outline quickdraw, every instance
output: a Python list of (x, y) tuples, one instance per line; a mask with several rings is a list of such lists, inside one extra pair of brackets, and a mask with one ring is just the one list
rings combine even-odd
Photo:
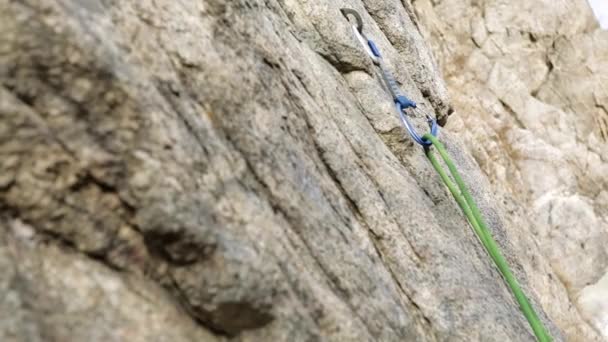
[[(414, 127), (409, 120), (406, 111), (408, 109), (417, 109), (416, 103), (402, 94), (395, 79), (384, 63), (382, 56), (379, 49), (373, 41), (365, 36), (363, 32), (363, 22), (359, 13), (351, 9), (344, 9), (340, 10), (350, 23), (350, 17), (354, 18), (355, 22), (352, 26), (355, 35), (375, 65), (378, 66), (388, 89), (394, 101), (395, 107), (404, 126), (414, 141), (423, 146), (430, 146), (431, 142), (425, 139), (417, 133)], [(426, 115), (430, 128), (430, 134), (437, 137), (438, 131), (438, 125), (436, 120)]]
[[(350, 23), (350, 17), (354, 18), (355, 22), (352, 26), (355, 35), (372, 61), (380, 70), (393, 99), (397, 111), (407, 131), (414, 141), (423, 146), (427, 157), (453, 196), (468, 220), (478, 238), (502, 275), (518, 303), (522, 312), (528, 321), (537, 339), (542, 342), (547, 342), (552, 340), (546, 329), (526, 296), (492, 236), (474, 200), (454, 164), (448, 155), (444, 147), (437, 138), (438, 129), (436, 120), (427, 115), (427, 120), (430, 127), (430, 133), (419, 136), (407, 117), (405, 110), (411, 108), (416, 109), (417, 105), (401, 93), (395, 79), (385, 66), (379, 50), (373, 41), (365, 36), (363, 32), (363, 22), (360, 14), (351, 9), (341, 9), (342, 13)], [(449, 170), (451, 178), (432, 152), (431, 146), (435, 147)]]

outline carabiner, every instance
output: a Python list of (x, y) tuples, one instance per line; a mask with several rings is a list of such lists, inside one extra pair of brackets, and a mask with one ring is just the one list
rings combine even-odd
[[(413, 140), (424, 147), (429, 147), (432, 143), (418, 134), (405, 113), (405, 110), (399, 102), (395, 102), (395, 107), (404, 126)], [(426, 114), (427, 122), (429, 124), (431, 136), (432, 135), (436, 137), (438, 133), (438, 126), (437, 121)]]
[(348, 15), (352, 15), (355, 19), (356, 23), (356, 25), (354, 26), (357, 31), (362, 33), (363, 27), (363, 22), (361, 17), (360, 14), (356, 11), (352, 9), (348, 8), (342, 8), (341, 11), (348, 21), (350, 22)]
[(361, 17), (359, 13), (352, 9), (346, 8), (342, 8), (341, 11), (342, 13), (349, 22), (351, 22), (349, 16), (352, 15), (355, 19), (355, 23), (352, 27), (355, 35), (361, 44), (368, 55), (377, 66), (380, 62), (381, 55), (379, 51), (375, 44), (371, 40), (367, 38), (363, 32), (363, 22)]
[[(355, 23), (352, 27), (355, 35), (363, 46), (365, 50), (376, 66), (378, 66), (381, 72), (386, 85), (393, 99), (397, 111), (402, 122), (412, 139), (417, 143), (425, 147), (431, 146), (431, 142), (425, 139), (418, 134), (406, 115), (405, 110), (408, 108), (418, 109), (416, 103), (412, 101), (402, 94), (396, 81), (384, 64), (379, 50), (371, 39), (368, 39), (363, 32), (363, 22), (359, 13), (352, 9), (342, 7), (341, 12), (350, 23), (349, 14), (355, 18)], [(431, 135), (437, 136), (438, 130), (437, 122), (428, 115), (426, 115), (430, 130)]]

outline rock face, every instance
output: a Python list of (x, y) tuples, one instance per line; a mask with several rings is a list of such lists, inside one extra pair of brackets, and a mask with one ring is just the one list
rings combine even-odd
[[(0, 341), (471, 341), (531, 341), (531, 331), (507, 288), (418, 146), (405, 136), (375, 67), (364, 53), (341, 12), (341, 1), (248, 0), (150, 1), (0, 0)], [(443, 120), (455, 107), (459, 111), (440, 135), (471, 187), (516, 275), (556, 340), (599, 341), (589, 308), (606, 313), (578, 297), (601, 277), (606, 258), (602, 243), (606, 229), (602, 211), (608, 201), (605, 155), (607, 93), (599, 81), (606, 78), (606, 37), (589, 24), (588, 8), (560, 6), (545, 19), (506, 16), (513, 3), (486, 3), (367, 0), (347, 3), (362, 14), (368, 34), (374, 38), (403, 89), (421, 108)], [(447, 87), (432, 54), (436, 53), (448, 79)], [(594, 58), (584, 53), (603, 46)], [(424, 117), (413, 119), (424, 130)], [(591, 289), (589, 299), (602, 293)]]
[[(525, 233), (534, 235), (548, 261), (579, 311), (608, 339), (608, 286), (599, 280), (608, 272), (608, 90), (608, 31), (601, 31), (586, 1), (466, 1), (448, 0), (437, 3), (423, 0), (415, 2), (416, 12), (441, 64), (457, 113), (447, 127), (460, 136), (498, 193), (505, 194), (523, 207), (528, 221)], [(549, 286), (537, 286), (541, 298), (552, 298)], [(557, 319), (557, 324), (565, 328), (575, 324)], [(547, 301), (548, 315), (553, 307)]]

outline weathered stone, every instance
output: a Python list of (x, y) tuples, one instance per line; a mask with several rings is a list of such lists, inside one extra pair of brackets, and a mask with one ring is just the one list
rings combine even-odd
[[(546, 286), (543, 279), (532, 280), (543, 303), (548, 313), (564, 331), (568, 340), (592, 340), (586, 334), (591, 332), (575, 318), (580, 313), (608, 339), (608, 311), (601, 304), (592, 304), (589, 298), (606, 298), (606, 289), (597, 282), (608, 270), (608, 207), (605, 196), (608, 185), (608, 131), (607, 92), (604, 84), (608, 76), (608, 32), (600, 30), (586, 1), (468, 1), (446, 0), (438, 3), (424, 0), (415, 2), (415, 8), (444, 72), (456, 112), (447, 127), (461, 136), (496, 191), (496, 198), (513, 198), (525, 212), (527, 224), (514, 227), (514, 234), (525, 236), (533, 235), (564, 288)], [(562, 309), (555, 305), (554, 298), (563, 296), (564, 289), (577, 306), (560, 313)]]
[[(508, 289), (420, 149), (406, 137), (378, 73), (352, 33), (338, 2), (279, 0), (134, 1), (0, 0), (0, 218), (0, 313), (15, 312), (9, 317), (0, 316), (0, 339), (18, 341), (115, 340), (210, 341), (232, 339), (242, 341), (530, 341), (533, 334)], [(546, 203), (569, 205), (572, 198), (586, 203), (589, 220), (600, 223), (592, 198), (608, 198), (605, 183), (598, 183), (597, 194), (560, 192), (543, 203), (539, 197), (558, 184), (580, 181), (581, 169), (561, 167), (572, 162), (556, 140), (579, 146), (576, 139), (560, 129), (544, 129), (549, 123), (572, 120), (546, 89), (554, 81), (542, 53), (535, 51), (499, 65), (494, 59), (506, 45), (519, 52), (523, 32), (514, 38), (503, 26), (520, 22), (544, 44), (553, 28), (562, 35), (584, 35), (587, 19), (577, 19), (565, 30), (554, 17), (538, 22), (525, 16), (514, 21), (503, 13), (474, 9), (475, 19), (485, 16), (487, 33), (467, 20), (451, 20), (473, 4), (443, 13), (427, 1), (367, 0), (348, 4), (362, 14), (367, 34), (374, 39), (405, 93), (442, 121), (470, 97), (464, 90), (475, 90), (477, 120), (464, 130), (464, 122), (473, 116), (461, 114), (440, 135), (463, 173), (521, 283), (556, 340), (577, 336), (590, 341), (597, 337), (572, 304), (561, 275), (571, 274), (558, 268), (549, 253), (563, 240), (560, 235), (540, 241)], [(535, 93), (516, 97), (499, 81), (515, 76), (515, 91), (534, 85)], [(561, 178), (543, 179), (532, 166), (553, 163)], [(432, 53), (438, 55), (451, 87), (463, 86), (451, 99)], [(519, 137), (533, 138), (542, 133), (547, 136), (544, 145), (517, 144)], [(488, 145), (473, 144), (471, 137), (480, 132), (497, 138)], [(578, 238), (601, 251), (595, 229)], [(604, 166), (599, 148), (585, 150), (596, 167)], [(440, 40), (434, 36), (445, 22), (459, 26)], [(565, 266), (582, 259), (597, 268), (604, 261), (575, 256), (563, 262)], [(534, 72), (518, 69), (519, 77), (509, 70), (529, 58)], [(553, 153), (540, 160), (527, 158), (534, 148)], [(586, 282), (595, 282), (601, 274), (585, 269)], [(413, 118), (416, 127), (425, 129), (425, 118), (421, 114)], [(462, 62), (454, 69), (444, 62), (453, 58)], [(455, 45), (469, 49), (454, 57)], [(592, 180), (604, 180), (599, 169)], [(529, 224), (539, 224), (530, 235)], [(535, 210), (541, 219), (529, 219)], [(432, 34), (425, 41), (425, 26)]]

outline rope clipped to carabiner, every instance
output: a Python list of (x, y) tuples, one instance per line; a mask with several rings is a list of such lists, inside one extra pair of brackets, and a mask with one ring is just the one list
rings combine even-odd
[[(385, 64), (379, 49), (373, 41), (365, 36), (363, 32), (363, 22), (359, 13), (352, 9), (342, 8), (342, 14), (350, 21), (350, 15), (356, 20), (352, 27), (355, 35), (374, 64), (378, 66), (380, 70), (386, 85), (392, 97), (395, 104), (395, 108), (404, 126), (413, 140), (423, 146), (430, 146), (431, 142), (419, 135), (407, 116), (406, 109), (412, 108), (417, 109), (416, 103), (403, 95), (394, 77)], [(430, 127), (430, 134), (436, 137), (438, 133), (438, 125), (435, 119), (426, 114), (427, 121)]]
[[(498, 245), (492, 236), (474, 200), (452, 161), (443, 146), (436, 137), (438, 128), (436, 121), (427, 115), (427, 119), (430, 126), (430, 132), (420, 137), (408, 119), (405, 110), (409, 108), (417, 108), (416, 104), (401, 93), (395, 79), (385, 66), (379, 50), (372, 40), (367, 38), (363, 32), (363, 23), (360, 15), (352, 9), (341, 9), (343, 15), (350, 21), (349, 15), (355, 18), (353, 29), (356, 36), (373, 62), (380, 68), (385, 82), (394, 100), (396, 109), (406, 129), (414, 141), (423, 146), (427, 157), (467, 218), (475, 233), (505, 280), (539, 342), (548, 342), (552, 339), (522, 289), (501, 252)], [(431, 150), (431, 144), (435, 147), (447, 167), (452, 177), (450, 177)]]
[(425, 154), (458, 204), (484, 247), (506, 282), (519, 305), (522, 312), (532, 329), (538, 341), (543, 342), (550, 342), (552, 339), (522, 289), (517, 279), (511, 270), (505, 258), (502, 254), (498, 245), (492, 236), (482, 215), (476, 203), (453, 162), (450, 158), (441, 142), (435, 137), (427, 133), (424, 138), (429, 140), (433, 145), (448, 168), (451, 178), (432, 152), (430, 148), (425, 148)]

